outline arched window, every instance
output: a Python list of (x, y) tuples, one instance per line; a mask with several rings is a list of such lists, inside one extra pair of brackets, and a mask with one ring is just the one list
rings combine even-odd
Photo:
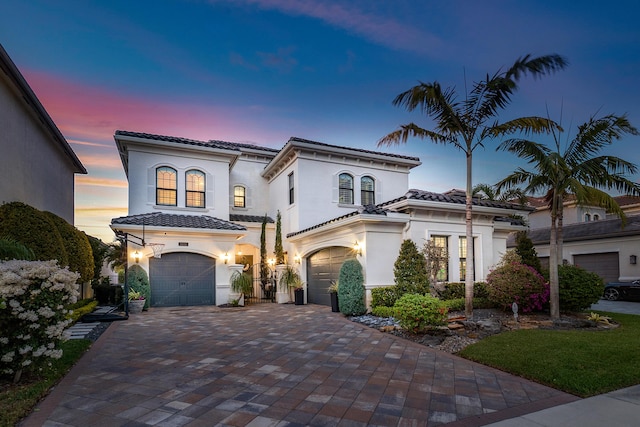
[(186, 172), (186, 206), (190, 207), (205, 208), (205, 175), (202, 171), (196, 170), (190, 170)]
[(591, 220), (591, 215), (587, 213), (586, 215), (585, 213), (585, 222), (590, 222)]
[(177, 206), (177, 179), (176, 181), (177, 174), (175, 169), (165, 166), (156, 168), (156, 205), (162, 205)]
[(598, 214), (594, 214), (593, 216), (593, 220), (596, 221), (600, 219)]
[(338, 202), (341, 204), (353, 204), (353, 177), (347, 173), (343, 173), (339, 175), (339, 198)]
[(361, 178), (361, 205), (375, 205), (375, 183), (373, 178), (369, 176), (365, 176)]
[(239, 185), (235, 185), (237, 186), (234, 186), (234, 207), (245, 208), (246, 206), (246, 191), (245, 187)]

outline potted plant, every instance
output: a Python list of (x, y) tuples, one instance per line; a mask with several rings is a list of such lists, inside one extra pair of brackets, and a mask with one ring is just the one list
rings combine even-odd
[(230, 283), (232, 291), (240, 296), (237, 298), (239, 305), (244, 305), (244, 297), (251, 294), (253, 290), (253, 277), (245, 272), (235, 271), (231, 277)]
[(332, 312), (339, 312), (338, 295), (338, 281), (336, 280), (337, 281), (332, 281), (330, 286), (328, 287), (328, 291), (330, 295)]
[(140, 292), (133, 290), (129, 290), (128, 297), (128, 308), (130, 314), (136, 314), (141, 313), (144, 307), (146, 301), (144, 296)]
[(294, 290), (295, 302), (298, 306), (299, 305), (303, 304), (304, 298), (304, 283), (301, 278), (297, 270), (293, 267), (287, 266), (283, 272), (279, 280), (279, 287), (285, 292), (289, 292), (291, 288)]

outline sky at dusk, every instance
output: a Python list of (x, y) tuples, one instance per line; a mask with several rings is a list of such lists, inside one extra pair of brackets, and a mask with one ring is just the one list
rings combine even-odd
[[(293, 136), (326, 143), (420, 157), (422, 164), (411, 172), (409, 187), (438, 192), (465, 187), (465, 155), (449, 146), (439, 146), (423, 140), (410, 140), (406, 145), (377, 147), (377, 140), (411, 120), (428, 129), (433, 125), (428, 118), (391, 105), (395, 96), (422, 81), (456, 87), (460, 93), (479, 79), (511, 65), (519, 56), (557, 53), (568, 58), (569, 68), (541, 79), (525, 78), (501, 120), (522, 116), (548, 116), (564, 125), (566, 139), (574, 135), (576, 127), (594, 115), (627, 114), (632, 124), (640, 128), (640, 4), (636, 1), (499, 1), (365, 0), (343, 1), (289, 0), (28, 0), (0, 0), (0, 41), (89, 172), (76, 178), (76, 227), (107, 242), (113, 241), (110, 219), (127, 214), (127, 182), (112, 136), (117, 129), (205, 140), (214, 139), (280, 148)], [(494, 151), (499, 141), (489, 142), (474, 155), (474, 183), (495, 183), (523, 163), (511, 155)], [(640, 137), (628, 136), (604, 151), (640, 165)]]

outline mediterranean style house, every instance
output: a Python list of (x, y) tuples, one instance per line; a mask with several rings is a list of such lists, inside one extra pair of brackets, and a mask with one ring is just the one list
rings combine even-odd
[[(451, 258), (439, 278), (445, 281), (464, 281), (466, 254), (464, 193), (454, 191), (443, 194), (408, 188), (410, 170), (422, 165), (418, 158), (333, 145), (292, 137), (280, 150), (248, 144), (212, 140), (204, 141), (118, 130), (114, 136), (129, 183), (129, 215), (112, 220), (111, 227), (117, 235), (127, 237), (128, 251), (149, 274), (152, 306), (223, 304), (229, 301), (231, 274), (243, 269), (258, 276), (263, 218), (267, 218), (265, 231), (270, 270), (276, 275), (279, 267), (270, 263), (274, 257), (276, 218), (281, 214), (281, 235), (287, 263), (298, 270), (305, 283), (305, 298), (308, 303), (329, 304), (328, 286), (336, 279), (343, 260), (356, 258), (363, 267), (368, 299), (372, 288), (394, 284), (393, 267), (404, 239), (412, 239), (420, 248), (429, 240), (447, 248)], [(476, 280), (482, 280), (505, 251), (509, 233), (525, 229), (523, 220), (531, 209), (508, 203), (474, 199), (474, 271)], [(261, 299), (274, 297), (263, 283), (257, 283), (252, 297)], [(286, 294), (279, 302), (290, 300)]]
[(0, 157), (0, 203), (7, 203), (17, 201), (27, 204), (39, 210), (52, 212), (74, 225), (74, 184), (75, 174), (87, 174), (86, 170), (1, 44), (0, 47), (0, 113), (0, 146), (2, 150)]

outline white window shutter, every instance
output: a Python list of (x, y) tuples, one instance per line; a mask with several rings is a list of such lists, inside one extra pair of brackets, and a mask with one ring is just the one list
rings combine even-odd
[(338, 203), (339, 199), (339, 172), (338, 174), (334, 174), (332, 178), (332, 199), (331, 199), (333, 203)]
[(246, 208), (250, 208), (253, 206), (252, 201), (252, 191), (250, 187), (244, 187), (245, 189), (245, 206)]
[(156, 167), (152, 167), (148, 169), (147, 197), (147, 203), (156, 204)]

